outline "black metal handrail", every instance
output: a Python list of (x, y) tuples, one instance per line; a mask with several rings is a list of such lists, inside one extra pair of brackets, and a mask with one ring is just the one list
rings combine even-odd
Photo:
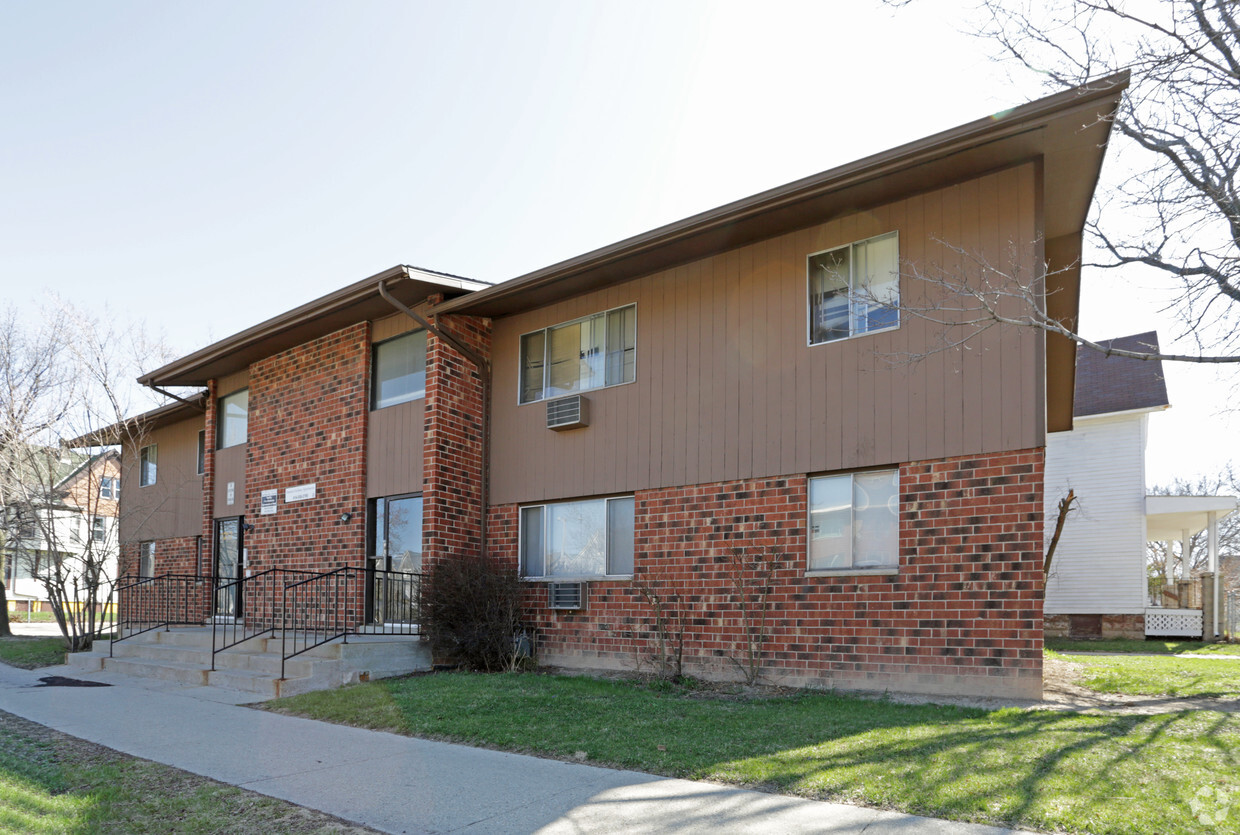
[(270, 568), (253, 575), (234, 578), (219, 577), (213, 579), (212, 654), (212, 670), (216, 670), (216, 656), (221, 652), (244, 642), (269, 634), (273, 634), (282, 621), (279, 607), (283, 604), (283, 588), (291, 582), (316, 576), (316, 572), (279, 568)]
[(286, 664), (289, 659), (336, 639), (347, 641), (349, 634), (418, 634), (421, 574), (347, 566), (288, 584), (284, 589), (281, 678), (285, 678)]
[(115, 643), (146, 632), (175, 625), (201, 624), (208, 608), (203, 592), (209, 587), (204, 576), (169, 573), (148, 578), (121, 577), (115, 590), (117, 597), (115, 624), (115, 635), (109, 646), (109, 656)]

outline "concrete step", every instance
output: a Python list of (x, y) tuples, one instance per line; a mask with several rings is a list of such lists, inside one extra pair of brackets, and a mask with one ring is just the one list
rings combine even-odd
[(125, 675), (171, 681), (198, 686), (206, 685), (208, 670), (199, 665), (165, 661), (154, 662), (146, 660), (114, 657), (103, 660), (103, 670), (114, 671)]

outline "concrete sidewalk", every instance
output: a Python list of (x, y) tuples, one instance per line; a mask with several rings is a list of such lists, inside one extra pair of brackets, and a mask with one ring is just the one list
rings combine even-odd
[[(208, 687), (188, 687), (102, 672), (86, 674), (60, 667), (28, 672), (0, 664), (0, 709), (128, 754), (157, 761), (392, 833), (644, 833), (925, 833), (995, 835), (1012, 831), (777, 795), (410, 738), (279, 715), (240, 706), (253, 695)], [(49, 674), (110, 683), (111, 687), (42, 687), (37, 680)]]

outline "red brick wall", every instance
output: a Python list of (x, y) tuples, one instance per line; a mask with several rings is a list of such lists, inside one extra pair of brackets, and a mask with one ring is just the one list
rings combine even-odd
[[(714, 677), (736, 677), (737, 667), (728, 657), (742, 657), (744, 646), (738, 608), (732, 597), (726, 558), (731, 548), (776, 549), (788, 559), (776, 573), (769, 598), (773, 612), (763, 658), (766, 681), (792, 685), (1033, 697), (1041, 694), (1042, 596), (1041, 586), (1043, 453), (1041, 449), (901, 465), (900, 565), (897, 575), (805, 577), (807, 484), (805, 475), (645, 491), (636, 493), (636, 571), (675, 588), (692, 605), (686, 645), (687, 672)], [(591, 582), (584, 612), (557, 612), (546, 609), (544, 586), (530, 584), (529, 616), (540, 632), (539, 649), (544, 663), (583, 668), (633, 668), (654, 649), (651, 612), (627, 580)], [(514, 560), (517, 550), (516, 505), (494, 508), (491, 519), (493, 553)]]
[[(250, 366), (245, 521), (255, 527), (245, 535), (248, 563), (253, 574), (271, 567), (323, 571), (346, 565), (363, 565), (365, 546), (365, 449), (370, 357), (368, 323), (359, 323), (260, 361)], [(286, 504), (285, 488), (315, 483), (316, 498)], [(260, 516), (261, 490), (278, 489), (278, 513)], [(352, 515), (348, 521), (340, 520), (343, 513)]]
[[(154, 540), (155, 546), (154, 571), (155, 575), (172, 573), (176, 574), (195, 575), (199, 574), (199, 560), (198, 541), (196, 537), (180, 537)], [(119, 576), (136, 577), (139, 565), (139, 551), (140, 543), (135, 541), (121, 544), (119, 559)], [(209, 540), (204, 540), (203, 545), (201, 571), (204, 575), (210, 575), (211, 565), (209, 559)]]
[[(472, 363), (443, 341), (428, 333), (427, 385), (424, 435), (423, 540), (423, 564), (425, 569), (441, 558), (479, 554), (481, 533), (480, 507), (482, 476), (482, 380)], [(480, 355), (488, 357), (490, 349), (490, 320), (474, 317), (454, 316), (441, 318), (437, 324)]]

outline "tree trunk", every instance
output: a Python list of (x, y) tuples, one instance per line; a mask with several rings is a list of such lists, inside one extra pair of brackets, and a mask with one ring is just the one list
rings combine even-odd
[(12, 637), (12, 633), (10, 625), (7, 598), (7, 591), (4, 583), (0, 581), (0, 637)]

